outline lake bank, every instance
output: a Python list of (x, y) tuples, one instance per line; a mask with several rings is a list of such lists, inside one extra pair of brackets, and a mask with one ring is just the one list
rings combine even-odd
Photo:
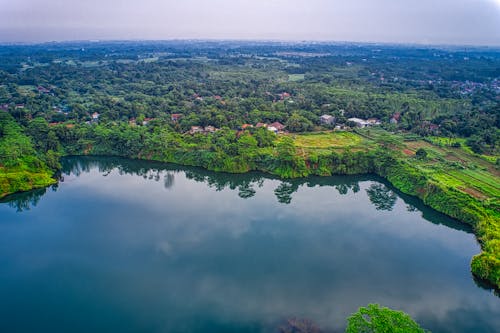
[[(329, 158), (326, 164), (325, 159), (307, 160), (297, 155), (290, 156), (284, 159), (284, 164), (275, 163), (275, 168), (271, 169), (262, 164), (256, 164), (253, 169), (246, 168), (237, 172), (259, 171), (287, 178), (294, 178), (315, 175), (323, 176), (328, 175), (359, 174), (366, 174), (373, 173), (387, 180), (397, 189), (404, 193), (418, 198), (431, 208), (472, 226), (483, 250), (481, 254), (474, 256), (471, 263), (471, 270), (476, 277), (486, 281), (499, 290), (500, 286), (500, 232), (497, 219), (499, 213), (484, 207), (482, 203), (476, 199), (452, 188), (443, 186), (428, 177), (408, 162), (398, 157), (388, 149), (379, 149), (376, 151), (337, 153), (334, 158)], [(187, 157), (183, 154), (184, 161), (178, 158), (164, 159), (151, 157), (140, 159), (144, 160), (174, 163), (202, 167), (210, 170), (210, 167), (193, 157)], [(236, 170), (222, 170), (213, 167), (212, 171), (234, 172)], [(273, 164), (266, 160), (268, 166)]]
[[(35, 325), (56, 313), (78, 324), (81, 331), (99, 327), (109, 330), (133, 331), (145, 324), (152, 330), (160, 326), (167, 332), (188, 326), (190, 332), (273, 331), (284, 318), (307, 318), (325, 331), (342, 331), (346, 317), (360, 306), (375, 302), (407, 312), (422, 326), (436, 332), (493, 332), (498, 320), (498, 299), (489, 291), (477, 286), (468, 269), (470, 257), (480, 249), (470, 228), (427, 207), (421, 201), (402, 194), (377, 176), (352, 176), (312, 177), (283, 180), (257, 172), (238, 174), (217, 173), (194, 167), (116, 158), (77, 157), (63, 160), (62, 178), (57, 188), (40, 193), (35, 205), (16, 214), (17, 206), (0, 204), (3, 266), (0, 273), (4, 287), (4, 323), (17, 323), (14, 314), (22, 306), (30, 320), (17, 321), (19, 331), (27, 331), (30, 323)], [(51, 320), (38, 327), (75, 331), (59, 320)], [(38, 302), (45, 299), (43, 309), (36, 311)], [(28, 200), (19, 195), (19, 205)]]

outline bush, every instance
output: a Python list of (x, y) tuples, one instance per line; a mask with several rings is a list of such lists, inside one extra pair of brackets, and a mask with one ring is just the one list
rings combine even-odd
[(419, 148), (416, 152), (416, 157), (420, 159), (424, 159), (427, 158), (428, 154), (426, 150), (422, 148)]
[(385, 307), (381, 307), (377, 304), (371, 304), (366, 307), (362, 307), (348, 318), (348, 325), (346, 329), (346, 333), (413, 333), (411, 332), (419, 333), (428, 332), (422, 328), (407, 314), (401, 311), (396, 311)]

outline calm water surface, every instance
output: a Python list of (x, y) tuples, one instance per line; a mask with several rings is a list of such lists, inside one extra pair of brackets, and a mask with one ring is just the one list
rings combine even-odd
[(377, 177), (332, 177), (282, 181), (259, 174), (234, 175), (216, 174), (192, 168), (111, 158), (71, 158), (65, 160), (64, 181), (56, 188), (12, 196), (0, 204), (0, 332), (277, 332), (289, 317), (309, 320), (326, 332), (342, 332), (346, 324), (345, 318), (359, 307), (374, 302), (407, 312), (423, 326), (436, 332), (500, 332), (500, 298), (475, 282), (469, 271), (469, 259), (480, 250), (470, 229), (423, 206), (417, 201), (394, 191)]

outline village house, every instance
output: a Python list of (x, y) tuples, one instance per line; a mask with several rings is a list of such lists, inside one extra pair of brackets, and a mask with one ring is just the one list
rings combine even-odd
[(189, 134), (203, 133), (204, 131), (203, 127), (199, 126), (191, 126), (191, 128), (189, 132)]
[(379, 125), (382, 123), (376, 118), (370, 118), (366, 120), (358, 118), (349, 118), (348, 121), (356, 124), (356, 127), (362, 128), (369, 127), (377, 125)]
[(286, 126), (278, 122), (275, 122), (271, 124), (268, 127), (269, 130), (269, 127), (273, 127), (278, 131), (283, 131), (285, 127)]
[(395, 112), (397, 113), (394, 113), (390, 119), (390, 123), (393, 124), (398, 124), (400, 120), (401, 114), (399, 112)]
[(38, 86), (37, 88), (38, 92), (43, 94), (47, 94), (51, 92), (51, 90), (42, 86)]
[(213, 133), (217, 131), (217, 127), (216, 129), (214, 126), (208, 125), (210, 126), (206, 126), (204, 129), (205, 132), (208, 133)]
[(260, 122), (258, 122), (255, 126), (256, 128), (260, 128), (265, 127), (263, 128), (267, 127), (267, 124)]
[(285, 100), (283, 99), (287, 98), (291, 97), (291, 94), (287, 92), (284, 92), (279, 94), (280, 100)]
[(353, 117), (348, 119), (349, 122), (355, 123), (356, 127), (363, 128), (367, 127), (369, 125), (368, 122), (362, 119)]
[(241, 129), (244, 130), (249, 128), (253, 128), (253, 125), (249, 124), (243, 124), (242, 126), (241, 124)]
[(157, 119), (155, 118), (145, 118), (142, 123), (143, 126), (144, 124), (144, 126), (149, 124), (151, 121)]
[(171, 114), (171, 121), (175, 123), (177, 123), (182, 116), (182, 114)]
[(91, 115), (92, 121), (98, 121), (98, 120), (100, 116), (100, 114), (96, 112), (95, 112)]
[(320, 123), (326, 125), (333, 125), (335, 122), (335, 117), (334, 117), (330, 115), (325, 114), (320, 117)]
[(278, 133), (278, 129), (276, 127), (272, 126), (267, 126), (267, 128), (268, 130), (273, 132), (277, 134)]
[(380, 125), (381, 125), (380, 119), (379, 121), (377, 118), (369, 118), (365, 121), (367, 122), (369, 126)]

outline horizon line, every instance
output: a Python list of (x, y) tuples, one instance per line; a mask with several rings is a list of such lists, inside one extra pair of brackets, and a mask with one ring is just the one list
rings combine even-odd
[(124, 43), (129, 42), (233, 42), (248, 43), (252, 42), (267, 43), (307, 44), (344, 44), (402, 46), (438, 47), (456, 47), (489, 48), (500, 49), (500, 44), (476, 44), (468, 43), (456, 44), (452, 43), (400, 42), (366, 41), (357, 41), (326, 39), (268, 39), (264, 38), (260, 39), (248, 38), (179, 38), (157, 39), (138, 38), (124, 39), (99, 39), (93, 38), (91, 39), (79, 39), (32, 41), (0, 41), (0, 46), (23, 45), (27, 46), (31, 45), (56, 44), (85, 43), (105, 43), (120, 42)]

